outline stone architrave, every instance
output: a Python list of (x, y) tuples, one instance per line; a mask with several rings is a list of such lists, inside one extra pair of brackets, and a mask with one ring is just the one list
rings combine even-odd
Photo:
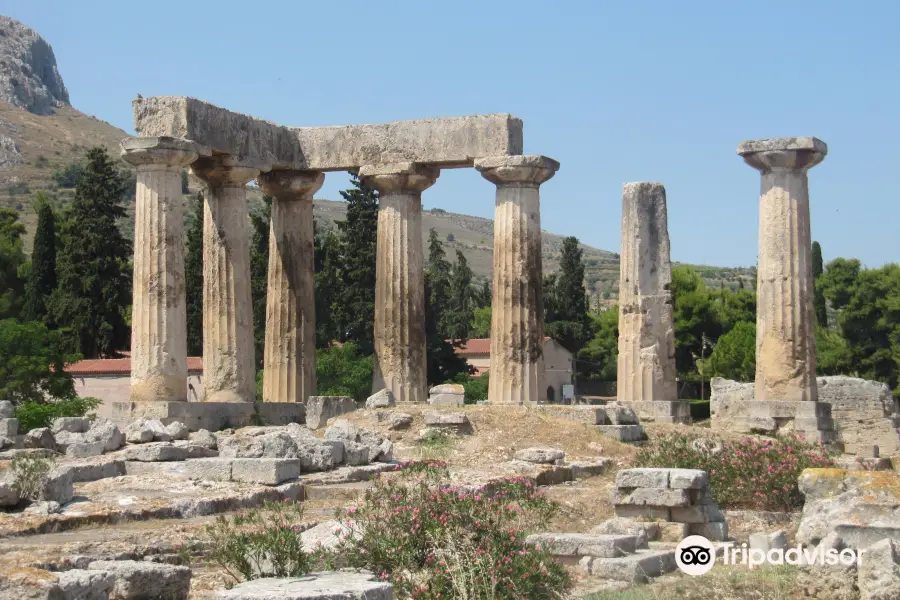
[(315, 394), (316, 385), (315, 364), (315, 305), (313, 207), (313, 194), (321, 188), (325, 174), (311, 171), (274, 171), (258, 176), (258, 183), (263, 192), (273, 197), (270, 229), (263, 386), (263, 402), (305, 402), (308, 397)]
[(488, 402), (494, 404), (531, 404), (547, 399), (544, 384), (542, 271), (539, 186), (553, 176), (560, 166), (558, 162), (544, 156), (501, 156), (476, 159), (475, 166), (487, 180), (496, 185), (493, 263), (493, 284), (490, 373)]
[(168, 137), (132, 138), (122, 141), (122, 158), (137, 168), (135, 219), (131, 364), (131, 401), (187, 401), (187, 379), (186, 303), (184, 265), (183, 207), (180, 170), (209, 151), (192, 141)]
[(665, 189), (661, 183), (636, 182), (623, 185), (621, 257), (620, 264), (619, 327), (617, 379), (617, 399), (622, 402), (635, 403), (635, 411), (657, 418), (660, 411), (645, 410), (643, 404), (653, 402), (675, 402), (677, 398), (675, 375), (675, 349), (671, 284), (670, 244), (667, 228), (667, 210)]
[(249, 237), (247, 213), (246, 184), (259, 176), (259, 167), (243, 165), (223, 154), (200, 159), (192, 165), (192, 171), (207, 184), (208, 189), (204, 199), (203, 257), (203, 380), (205, 391), (204, 402), (252, 402), (255, 398), (255, 370), (249, 254)]
[(410, 162), (392, 164), (363, 166), (358, 174), (365, 183), (379, 192), (380, 204), (377, 229), (375, 313), (374, 326), (375, 360), (373, 382), (373, 392), (385, 388), (393, 393), (397, 402), (424, 402), (427, 398), (425, 321), (424, 312), (424, 262), (421, 223), (421, 193), (435, 183), (439, 175), (438, 169)]
[(816, 381), (815, 322), (813, 303), (813, 287), (808, 179), (808, 170), (823, 160), (827, 152), (827, 145), (813, 136), (746, 141), (740, 144), (737, 151), (747, 163), (761, 172), (757, 297), (757, 332), (755, 401), (816, 401), (818, 397)]

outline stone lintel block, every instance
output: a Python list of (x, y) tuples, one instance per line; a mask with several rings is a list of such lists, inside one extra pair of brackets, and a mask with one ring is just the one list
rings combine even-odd
[(190, 140), (166, 136), (154, 136), (150, 137), (128, 137), (120, 143), (122, 158), (133, 165), (138, 166), (149, 164), (162, 164), (173, 167), (185, 166), (200, 156), (208, 156), (212, 153), (209, 148)]
[(813, 137), (801, 137), (771, 138), (744, 141), (739, 144), (737, 150), (737, 154), (744, 156), (750, 154), (766, 152), (801, 151), (810, 151), (827, 154), (827, 145), (820, 139)]
[(382, 581), (378, 581), (376, 575), (365, 572), (337, 571), (339, 572), (315, 572), (305, 576), (286, 579), (265, 578), (247, 581), (236, 585), (231, 589), (217, 591), (214, 598), (218, 600), (322, 600), (337, 599), (394, 600), (393, 585)]
[(687, 525), (688, 530), (686, 535), (701, 535), (711, 541), (726, 541), (728, 538), (728, 525), (724, 520), (719, 522), (711, 522), (699, 524), (693, 524)]
[(619, 505), (615, 505), (614, 509), (617, 517), (636, 519), (647, 519), (661, 521), (670, 521), (670, 509), (665, 507), (651, 506)]
[(645, 433), (643, 427), (639, 424), (635, 425), (597, 425), (597, 430), (602, 434), (606, 436), (622, 442), (633, 442), (645, 439)]
[(202, 430), (215, 431), (227, 428), (239, 428), (253, 425), (260, 420), (267, 425), (276, 426), (305, 422), (305, 404), (292, 402), (278, 403), (187, 402), (179, 401), (151, 402), (126, 402), (111, 402), (110, 420), (122, 427), (141, 417), (159, 419), (165, 426), (176, 421), (185, 424), (191, 432)]
[(632, 554), (636, 551), (636, 536), (623, 534), (591, 534), (569, 533), (540, 533), (529, 535), (526, 539), (526, 544), (538, 546), (556, 556), (590, 556), (610, 558)]
[(672, 469), (660, 468), (633, 468), (619, 470), (616, 475), (616, 486), (619, 488), (658, 488), (663, 489), (669, 487), (669, 480)]
[(522, 120), (508, 114), (498, 114), (402, 121), (383, 124), (296, 128), (286, 127), (227, 110), (193, 98), (169, 96), (160, 96), (134, 100), (134, 124), (139, 136), (167, 136), (192, 140), (209, 147), (213, 152), (232, 155), (244, 164), (256, 166), (262, 170), (285, 169), (324, 171), (344, 171), (372, 164), (411, 161), (447, 168), (473, 166), (473, 158), (500, 155), (520, 155), (523, 150)]
[(669, 482), (668, 487), (672, 489), (703, 490), (708, 487), (709, 481), (708, 475), (705, 471), (697, 469), (680, 469), (674, 468), (669, 470)]
[(289, 479), (297, 478), (301, 472), (301, 459), (256, 458), (232, 459), (232, 470), (231, 477), (232, 481), (248, 483), (257, 483), (265, 485), (277, 485)]
[(690, 495), (687, 490), (681, 490), (650, 488), (636, 488), (632, 490), (622, 489), (617, 489), (613, 494), (613, 503), (617, 505), (651, 506), (656, 507), (690, 507)]

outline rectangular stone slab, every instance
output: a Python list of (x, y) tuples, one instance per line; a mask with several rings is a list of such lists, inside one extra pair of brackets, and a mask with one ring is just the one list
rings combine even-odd
[(636, 549), (636, 536), (630, 535), (562, 533), (541, 533), (527, 536), (526, 544), (537, 546), (547, 550), (555, 556), (590, 556), (612, 558), (634, 553)]
[(345, 171), (366, 165), (411, 161), (448, 168), (472, 166), (475, 158), (502, 155), (521, 155), (523, 151), (522, 120), (508, 114), (499, 114), (427, 119), (378, 124), (296, 128), (286, 127), (227, 110), (193, 98), (170, 96), (140, 98), (134, 101), (134, 124), (139, 136), (169, 136), (189, 139), (211, 148), (213, 154), (230, 154), (239, 162), (264, 169), (300, 169), (322, 171)]

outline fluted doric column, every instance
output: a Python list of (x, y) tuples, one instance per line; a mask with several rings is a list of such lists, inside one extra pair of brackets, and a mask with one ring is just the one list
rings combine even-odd
[(201, 159), (192, 165), (192, 171), (208, 185), (204, 201), (203, 256), (203, 380), (205, 392), (204, 402), (252, 402), (255, 398), (255, 364), (250, 273), (248, 216), (245, 185), (259, 175), (259, 169), (241, 165), (230, 157), (221, 155)]
[(363, 166), (358, 174), (366, 184), (379, 192), (379, 208), (377, 232), (375, 313), (374, 334), (375, 359), (373, 382), (373, 392), (385, 388), (391, 390), (398, 402), (425, 402), (427, 381), (424, 303), (424, 264), (421, 219), (421, 193), (435, 183), (439, 175), (438, 169), (408, 162), (395, 164)]
[(543, 156), (501, 156), (476, 159), (475, 166), (485, 178), (496, 185), (496, 200), (493, 251), (493, 282), (490, 372), (488, 402), (495, 404), (527, 404), (546, 400), (544, 385), (542, 269), (539, 186), (553, 176), (559, 167), (559, 162)]
[(137, 168), (135, 216), (131, 366), (131, 401), (187, 401), (187, 376), (186, 303), (184, 265), (183, 207), (180, 170), (195, 160), (200, 152), (209, 152), (192, 141), (168, 137), (131, 138), (122, 142), (122, 157)]
[(813, 137), (798, 137), (747, 141), (739, 145), (738, 152), (748, 164), (761, 172), (757, 297), (757, 333), (755, 401), (817, 401), (815, 330), (808, 179), (807, 171), (823, 160), (827, 152), (827, 144)]
[(665, 188), (659, 183), (638, 182), (625, 184), (623, 188), (622, 227), (619, 291), (619, 328), (617, 378), (617, 400), (640, 403), (655, 402), (674, 402), (677, 398), (675, 375), (675, 350), (671, 285), (670, 243), (667, 228), (667, 212)]
[(259, 176), (257, 181), (263, 192), (273, 197), (270, 228), (263, 385), (262, 393), (264, 402), (305, 402), (309, 396), (315, 394), (316, 385), (315, 362), (315, 295), (314, 262), (313, 196), (324, 184), (324, 173), (308, 171), (273, 171)]

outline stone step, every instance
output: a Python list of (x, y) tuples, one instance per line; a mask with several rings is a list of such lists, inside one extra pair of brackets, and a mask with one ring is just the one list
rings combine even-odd
[(630, 555), (618, 557), (601, 557), (585, 556), (578, 563), (586, 573), (598, 577), (631, 583), (645, 583), (650, 578), (659, 576), (674, 571), (677, 567), (675, 559), (675, 549), (657, 549), (651, 548), (638, 551)]
[(305, 489), (305, 499), (311, 501), (321, 500), (324, 501), (353, 501), (363, 494), (366, 490), (372, 487), (372, 482), (367, 481), (342, 484), (330, 484), (308, 485)]
[(526, 539), (527, 544), (538, 546), (547, 550), (556, 557), (575, 558), (587, 556), (608, 558), (619, 557), (634, 553), (636, 549), (637, 538), (633, 535), (605, 534), (555, 533), (530, 534)]

